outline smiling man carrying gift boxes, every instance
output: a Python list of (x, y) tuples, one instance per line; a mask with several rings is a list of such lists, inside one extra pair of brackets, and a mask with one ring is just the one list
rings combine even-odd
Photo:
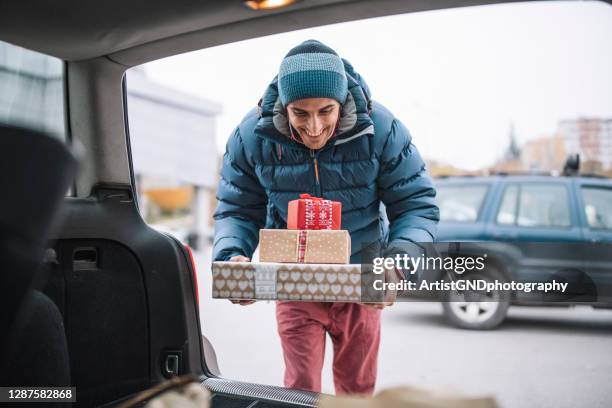
[[(334, 222), (334, 208), (308, 197), (310, 209), (318, 214), (299, 216), (300, 204), (288, 205), (303, 192), (343, 204), (341, 226), (351, 235), (350, 263), (361, 264), (365, 247), (371, 244), (413, 244), (433, 241), (439, 212), (434, 200), (435, 192), (424, 163), (403, 124), (381, 105), (371, 100), (368, 86), (348, 62), (342, 59), (331, 48), (311, 39), (290, 50), (282, 62), (278, 74), (270, 84), (258, 106), (244, 118), (228, 141), (218, 189), (213, 256), (214, 261), (248, 262), (259, 242), (260, 229), (284, 230), (291, 221), (293, 227), (328, 225), (330, 213)], [(286, 367), (284, 381), (286, 387), (320, 391), (326, 332), (330, 334), (334, 345), (334, 382), (337, 393), (371, 394), (375, 387), (380, 330), (380, 307), (345, 301), (327, 302), (286, 300), (277, 302), (276, 313)], [(260, 286), (260, 290), (277, 292), (281, 266), (306, 264), (263, 264), (277, 266), (267, 272), (260, 269), (262, 281), (275, 275), (277, 280)], [(299, 239), (309, 238), (299, 232), (293, 238), (299, 261)], [(217, 273), (231, 274), (231, 267), (217, 269)], [(381, 202), (385, 205), (386, 214), (381, 213)], [(251, 303), (242, 299), (241, 304)], [(350, 265), (335, 265), (346, 268)]]

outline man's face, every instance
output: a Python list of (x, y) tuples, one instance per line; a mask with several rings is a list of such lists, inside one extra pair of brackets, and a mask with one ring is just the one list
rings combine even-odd
[(340, 105), (336, 100), (327, 98), (309, 98), (295, 101), (291, 103), (287, 106), (288, 118), (290, 123), (298, 133), (304, 144), (311, 149), (321, 149), (333, 135), (340, 115)]

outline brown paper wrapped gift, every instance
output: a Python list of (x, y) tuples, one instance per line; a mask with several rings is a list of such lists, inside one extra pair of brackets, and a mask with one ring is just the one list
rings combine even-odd
[(350, 236), (346, 230), (287, 230), (261, 229), (260, 234), (260, 262), (298, 263), (323, 264), (348, 264), (350, 260), (351, 247), (350, 242)]
[(255, 263), (247, 262), (213, 262), (212, 268), (213, 280), (213, 289), (212, 287), (213, 298), (242, 299), (255, 299), (255, 281), (254, 277), (255, 271)]
[(456, 393), (445, 391), (431, 391), (419, 389), (411, 387), (403, 386), (380, 391), (376, 396), (372, 397), (322, 395), (319, 404), (319, 408), (496, 408), (497, 406), (495, 399), (491, 397), (468, 397)]
[(322, 301), (320, 302), (361, 302), (361, 265), (357, 264), (340, 265), (334, 264), (302, 264), (251, 262), (213, 262), (212, 268), (213, 276), (213, 298), (279, 300)]

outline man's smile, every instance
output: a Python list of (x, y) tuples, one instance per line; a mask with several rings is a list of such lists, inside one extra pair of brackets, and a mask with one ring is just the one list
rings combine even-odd
[(318, 138), (322, 136), (325, 132), (326, 129), (321, 130), (319, 133), (312, 133), (305, 129), (303, 129), (304, 132), (308, 137), (313, 138)]

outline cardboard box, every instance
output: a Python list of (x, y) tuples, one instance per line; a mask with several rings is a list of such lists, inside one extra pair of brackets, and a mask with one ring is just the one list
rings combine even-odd
[(311, 196), (308, 194), (301, 194), (299, 199), (288, 202), (288, 210), (287, 229), (300, 230), (341, 230), (341, 220), (342, 206), (340, 202), (333, 201)]
[(213, 298), (234, 299), (281, 300), (336, 302), (361, 302), (361, 265), (357, 264), (342, 265), (330, 264), (299, 264), (252, 262), (213, 262), (212, 266), (213, 280)]
[(259, 248), (261, 262), (336, 264), (346, 264), (350, 263), (351, 246), (349, 233), (345, 230), (281, 230), (261, 229), (260, 233)]

